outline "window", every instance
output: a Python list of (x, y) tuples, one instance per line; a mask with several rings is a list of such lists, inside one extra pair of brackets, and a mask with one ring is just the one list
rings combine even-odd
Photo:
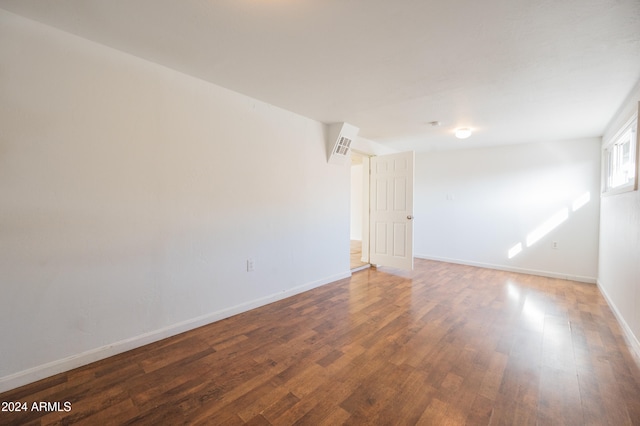
[(637, 147), (638, 149), (637, 134), (638, 121), (637, 117), (633, 117), (622, 128), (605, 146), (604, 151), (604, 194), (613, 194), (637, 189)]

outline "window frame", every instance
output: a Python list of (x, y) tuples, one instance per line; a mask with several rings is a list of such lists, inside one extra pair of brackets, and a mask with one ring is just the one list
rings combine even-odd
[[(638, 117), (639, 113), (637, 110), (614, 135), (603, 146), (602, 158), (603, 160), (603, 171), (602, 194), (604, 196), (613, 195), (638, 190), (638, 164), (640, 161), (640, 154), (639, 149), (640, 141), (640, 137), (638, 133)], [(612, 181), (623, 172), (618, 169), (624, 165), (620, 160), (622, 155), (621, 151), (626, 144), (629, 144), (629, 160), (631, 163), (629, 167), (635, 175), (626, 183), (614, 186), (612, 185)]]

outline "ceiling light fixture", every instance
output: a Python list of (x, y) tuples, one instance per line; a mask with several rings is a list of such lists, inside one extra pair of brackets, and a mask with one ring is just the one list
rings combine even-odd
[(460, 139), (465, 139), (471, 136), (472, 132), (471, 129), (467, 128), (458, 128), (460, 129), (456, 129), (455, 134), (456, 137)]

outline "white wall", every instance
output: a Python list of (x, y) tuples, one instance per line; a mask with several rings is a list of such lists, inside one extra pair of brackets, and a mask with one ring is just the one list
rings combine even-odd
[(395, 149), (359, 136), (357, 136), (353, 141), (351, 145), (351, 149), (357, 151), (362, 154), (366, 154), (371, 156), (378, 155), (383, 155), (396, 153), (399, 152)]
[[(598, 139), (579, 140), (416, 154), (415, 211), (415, 254), (420, 257), (577, 280), (594, 283), (597, 275), (600, 147)], [(556, 228), (531, 246), (527, 246), (527, 236), (565, 208), (568, 218)], [(589, 202), (574, 212), (572, 208), (573, 201), (587, 193), (591, 194)], [(522, 244), (522, 252), (509, 259), (509, 249)], [(552, 248), (553, 240), (559, 244), (557, 249)]]
[[(640, 337), (640, 191), (634, 191), (615, 195), (602, 197), (601, 204), (599, 270), (598, 283), (623, 326), (636, 350), (640, 355), (640, 345), (637, 341)], [(640, 81), (609, 125), (602, 142), (606, 143), (628, 118), (637, 113), (638, 102), (640, 101)]]
[[(191, 77), (16, 16), (0, 10), (0, 283), (0, 391), (5, 390), (268, 302), (349, 275), (349, 166), (327, 165), (324, 125)], [(245, 271), (248, 257), (255, 260), (255, 272)]]

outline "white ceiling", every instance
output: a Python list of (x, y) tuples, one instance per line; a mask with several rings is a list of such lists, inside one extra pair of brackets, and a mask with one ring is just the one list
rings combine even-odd
[[(360, 136), (401, 149), (425, 150), (557, 140), (599, 136), (640, 77), (640, 0), (163, 0), (0, 0), (1, 8), (192, 75), (325, 123), (346, 121), (360, 128)], [(472, 127), (476, 133), (465, 141), (456, 140), (452, 134), (456, 127)], [(435, 119), (443, 123), (439, 128), (427, 124)]]

